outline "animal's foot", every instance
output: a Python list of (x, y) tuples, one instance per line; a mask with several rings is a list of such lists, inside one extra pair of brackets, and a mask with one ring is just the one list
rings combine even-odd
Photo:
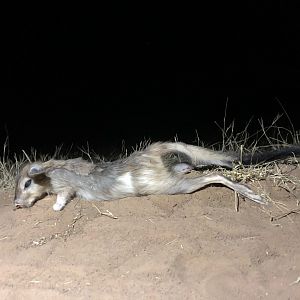
[(179, 163), (174, 166), (173, 165), (173, 170), (177, 173), (185, 174), (189, 173), (193, 170), (193, 166), (189, 165), (191, 164), (183, 163)]
[(63, 209), (65, 205), (60, 203), (55, 203), (53, 206), (53, 210), (55, 211), (59, 211)]
[(255, 202), (261, 204), (265, 204), (266, 206), (267, 202), (266, 199), (265, 199), (260, 195), (256, 193), (252, 190), (246, 186), (243, 186), (243, 188), (237, 191), (239, 193), (250, 200), (254, 201)]
[(247, 196), (248, 199), (260, 204), (267, 204), (267, 201), (261, 196), (257, 194), (253, 193), (254, 194), (248, 195)]

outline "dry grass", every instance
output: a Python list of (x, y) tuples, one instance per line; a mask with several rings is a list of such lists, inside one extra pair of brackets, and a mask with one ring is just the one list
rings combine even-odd
[(15, 177), (20, 167), (24, 161), (24, 158), (18, 159), (15, 155), (14, 160), (9, 159), (8, 146), (8, 144), (7, 139), (3, 147), (3, 154), (0, 161), (0, 188), (3, 189), (9, 189), (14, 187), (15, 179)]
[[(272, 209), (263, 207), (262, 210), (269, 215), (271, 221), (279, 220), (283, 217), (288, 217), (292, 223), (292, 219), (288, 216), (293, 213), (300, 213), (299, 209), (292, 209), (288, 207), (283, 203), (277, 201), (270, 196), (265, 190), (262, 182), (269, 181), (275, 187), (283, 189), (295, 197), (296, 206), (299, 206), (300, 202), (293, 192), (300, 187), (300, 178), (292, 175), (293, 169), (300, 167), (299, 160), (295, 157), (289, 157), (288, 159), (253, 165), (245, 167), (240, 163), (230, 170), (219, 168), (219, 171), (226, 176), (235, 181), (246, 183), (250, 182), (254, 185), (261, 195), (265, 197), (271, 205)], [(235, 133), (234, 126), (234, 121), (227, 127), (225, 117), (223, 128), (219, 126), (222, 132), (222, 145), (213, 145), (220, 150), (227, 151), (239, 152), (241, 158), (245, 152), (253, 154), (258, 151), (263, 151), (269, 149), (274, 149), (300, 143), (299, 139), (300, 133), (296, 131), (290, 121), (291, 129), (284, 128), (278, 125), (278, 124), (283, 115), (279, 115), (274, 118), (270, 125), (266, 126), (262, 120), (258, 120), (261, 129), (257, 131), (253, 134), (249, 135), (248, 131), (251, 121), (247, 123), (245, 128), (242, 132)], [(275, 209), (281, 214), (274, 216)]]

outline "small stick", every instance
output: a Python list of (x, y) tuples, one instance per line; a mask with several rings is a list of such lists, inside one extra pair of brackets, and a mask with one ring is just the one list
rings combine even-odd
[(277, 216), (271, 217), (271, 222), (275, 220), (278, 220), (287, 216), (288, 216), (293, 213), (300, 214), (300, 209), (295, 209), (297, 210), (292, 210), (288, 212)]
[(96, 205), (92, 203), (92, 205), (96, 208), (100, 215), (108, 216), (109, 217), (114, 219), (118, 219), (118, 217), (114, 216), (112, 213), (107, 210), (106, 209), (106, 213), (101, 211), (100, 210)]
[(168, 245), (178, 240), (177, 239), (176, 237), (175, 239), (174, 239), (171, 241), (165, 244), (166, 245)]
[(296, 280), (289, 284), (291, 286), (295, 284), (296, 284), (300, 283), (300, 275)]
[(238, 212), (239, 210), (239, 197), (237, 192), (235, 190), (234, 194), (235, 192), (235, 211)]

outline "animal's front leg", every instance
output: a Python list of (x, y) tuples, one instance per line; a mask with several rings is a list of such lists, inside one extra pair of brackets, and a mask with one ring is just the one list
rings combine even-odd
[(68, 190), (62, 192), (57, 194), (56, 202), (53, 206), (53, 210), (58, 211), (62, 210), (70, 199), (73, 198), (74, 194), (72, 191)]

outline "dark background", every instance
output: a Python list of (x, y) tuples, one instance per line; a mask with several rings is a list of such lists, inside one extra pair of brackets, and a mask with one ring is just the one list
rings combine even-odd
[(214, 3), (211, 8), (186, 6), (155, 7), (150, 5), (142, 7), (123, 5), (112, 9), (91, 7), (87, 10), (69, 11), (49, 12), (43, 9), (38, 13), (10, 14), (2, 27), (3, 72), (1, 100), (0, 141), (3, 145), (8, 136), (10, 152), (20, 154), (22, 150), (33, 148), (45, 153), (51, 152), (61, 144), (74, 147), (88, 145), (98, 153), (106, 154), (115, 149), (121, 149), (123, 140), (128, 148), (145, 139), (158, 140), (173, 140), (174, 136), (185, 142), (196, 142), (196, 131), (201, 140), (208, 144), (221, 141), (222, 134), (216, 123), (222, 126), (227, 104), (226, 116), (227, 124), (235, 120), (235, 130), (242, 130), (252, 117), (252, 125), (249, 130), (253, 132), (259, 128), (257, 120), (262, 118), (268, 126), (278, 113), (284, 114), (278, 125), (290, 127), (290, 120), (296, 130), (300, 127), (299, 112), (300, 52), (299, 40), (300, 24), (297, 9), (284, 1), (252, 1), (241, 7), (231, 7)]

